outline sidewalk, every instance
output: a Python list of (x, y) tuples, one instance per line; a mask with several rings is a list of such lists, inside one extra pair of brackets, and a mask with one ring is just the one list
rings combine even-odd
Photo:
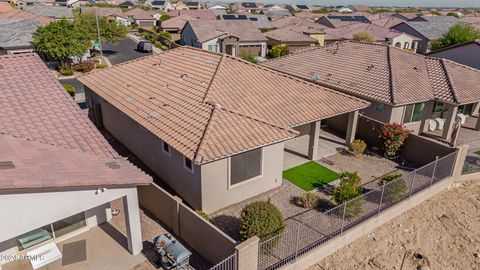
[[(129, 35), (128, 33), (128, 37), (132, 40), (136, 42), (138, 45), (139, 41), (144, 40), (144, 38), (135, 34), (130, 33)], [(153, 50), (153, 53), (157, 54), (163, 52), (163, 50), (161, 50), (161, 49), (154, 46), (152, 46)]]

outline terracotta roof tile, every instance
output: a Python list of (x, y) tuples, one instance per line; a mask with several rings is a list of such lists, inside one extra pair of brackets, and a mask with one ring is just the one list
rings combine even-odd
[[(289, 139), (297, 134), (291, 127), (366, 107), (367, 103), (311, 83), (228, 56), (189, 47), (182, 47), (170, 51), (129, 62), (79, 77), (80, 81), (125, 114), (142, 125), (184, 155), (195, 160), (195, 164), (201, 164), (265, 145)], [(158, 117), (151, 117), (152, 112), (158, 113)], [(340, 101), (343, 106), (336, 106)]]
[(480, 71), (448, 61), (431, 58), (386, 45), (360, 43), (360, 42), (347, 41), (322, 48), (310, 48), (299, 50), (288, 56), (262, 63), (262, 65), (290, 74), (307, 79), (314, 73), (318, 75), (318, 83), (366, 98), (392, 104), (406, 104), (435, 99), (446, 102), (454, 102), (458, 104), (469, 102), (480, 101)]
[(289, 29), (286, 27), (287, 28), (282, 28), (273, 30), (265, 33), (265, 37), (282, 42), (311, 42), (309, 43), (314, 44), (318, 41), (317, 40), (309, 36), (302, 33), (299, 33)]

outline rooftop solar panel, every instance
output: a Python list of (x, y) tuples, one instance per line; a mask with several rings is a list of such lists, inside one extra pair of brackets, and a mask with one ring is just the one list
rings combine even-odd
[(232, 20), (236, 19), (235, 15), (224, 15), (222, 16), (224, 20)]
[(245, 15), (238, 15), (237, 19), (246, 20), (247, 18), (247, 16)]

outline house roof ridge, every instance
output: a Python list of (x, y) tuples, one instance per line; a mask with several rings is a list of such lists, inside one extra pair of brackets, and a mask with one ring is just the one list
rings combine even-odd
[(202, 160), (198, 160), (198, 155), (203, 149), (204, 144), (207, 136), (208, 134), (209, 128), (214, 117), (217, 107), (217, 106), (206, 104), (212, 107), (212, 112), (211, 110), (210, 116), (206, 124), (196, 149), (193, 153), (194, 155), (192, 158), (197, 165), (201, 164), (204, 161)]
[(396, 101), (394, 87), (393, 73), (391, 57), (391, 46), (387, 46), (386, 50), (387, 56), (387, 63), (389, 75), (389, 82), (391, 99), (391, 103), (395, 105), (396, 103)]
[(456, 93), (456, 90), (453, 84), (453, 82), (451, 78), (445, 65), (444, 59), (441, 59), (437, 61), (439, 61), (443, 71), (444, 72), (453, 97), (455, 102), (459, 103), (459, 101), (458, 97)]
[(210, 91), (211, 85), (212, 87), (213, 82), (215, 79), (220, 66), (222, 64), (224, 57), (225, 59), (225, 54), (222, 54), (222, 55), (219, 61), (218, 62), (209, 84), (205, 92), (203, 99), (203, 103), (205, 103), (208, 98), (207, 98)]

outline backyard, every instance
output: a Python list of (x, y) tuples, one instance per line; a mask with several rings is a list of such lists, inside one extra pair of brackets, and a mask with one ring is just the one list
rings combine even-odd
[(284, 171), (283, 174), (283, 178), (294, 184), (302, 189), (306, 191), (310, 191), (314, 189), (322, 186), (328, 183), (340, 178), (340, 174), (337, 173), (313, 161), (311, 161), (295, 167)]

